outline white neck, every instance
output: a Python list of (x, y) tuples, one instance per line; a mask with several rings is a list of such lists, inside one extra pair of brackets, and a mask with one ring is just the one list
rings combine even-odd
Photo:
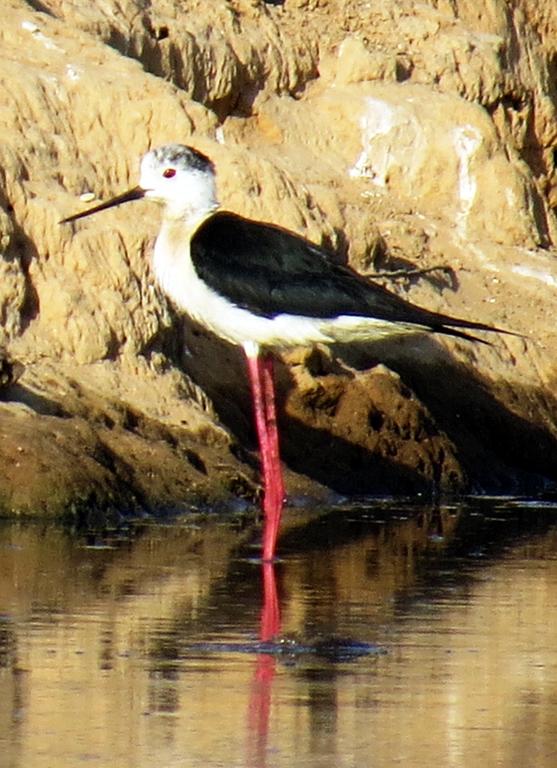
[(179, 193), (164, 198), (164, 211), (163, 216), (165, 220), (176, 221), (180, 220), (184, 222), (191, 228), (195, 222), (200, 222), (219, 206), (216, 194), (215, 180), (213, 174), (199, 173), (191, 173), (184, 179), (184, 183), (180, 185)]

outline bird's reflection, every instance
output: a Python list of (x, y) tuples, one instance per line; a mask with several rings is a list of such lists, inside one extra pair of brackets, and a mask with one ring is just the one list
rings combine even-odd
[[(258, 654), (252, 681), (249, 699), (247, 725), (247, 765), (257, 768), (263, 768), (266, 763), (273, 681), (276, 669), (276, 657), (271, 654)], [(261, 642), (271, 642), (278, 637), (280, 630), (280, 607), (277, 586), (275, 568), (273, 562), (263, 562), (262, 567), (263, 601), (261, 612), (259, 637)]]

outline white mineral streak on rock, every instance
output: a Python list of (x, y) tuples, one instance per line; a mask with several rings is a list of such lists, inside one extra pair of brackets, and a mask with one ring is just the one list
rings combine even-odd
[(43, 44), (46, 49), (63, 53), (63, 49), (58, 46), (48, 37), (42, 33), (37, 25), (29, 21), (24, 21), (21, 25), (23, 29), (31, 33), (34, 39)]
[(349, 176), (368, 178), (376, 185), (384, 187), (388, 184), (391, 168), (406, 169), (411, 173), (416, 156), (421, 154), (424, 142), (421, 126), (410, 110), (378, 98), (368, 97), (364, 99), (365, 107), (359, 121), (361, 130), (362, 150), (354, 165), (349, 171)]
[(458, 185), (457, 189), (459, 206), (456, 216), (457, 231), (460, 237), (467, 238), (468, 220), (476, 198), (477, 190), (477, 181), (472, 168), (472, 161), (481, 143), (481, 135), (472, 125), (458, 126), (453, 131), (453, 143), (458, 159)]

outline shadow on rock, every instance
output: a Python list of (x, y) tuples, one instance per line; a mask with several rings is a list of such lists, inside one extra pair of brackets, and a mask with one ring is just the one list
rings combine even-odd
[[(557, 403), (544, 401), (547, 427), (528, 421), (513, 404), (529, 402), (537, 418), (542, 407), (539, 392), (488, 379), (452, 356), (434, 337), (416, 336), (409, 342), (399, 340), (335, 351), (352, 368), (346, 369), (327, 352), (304, 351), (293, 366), (277, 361), (276, 372), (283, 458), (289, 467), (337, 491), (347, 494), (438, 492), (480, 492), (533, 493), (548, 489), (557, 479), (557, 443), (551, 427)], [(248, 441), (255, 447), (248, 384), (242, 352), (188, 327), (186, 340), (191, 353), (184, 361), (187, 372), (210, 394), (221, 419), (243, 442)]]

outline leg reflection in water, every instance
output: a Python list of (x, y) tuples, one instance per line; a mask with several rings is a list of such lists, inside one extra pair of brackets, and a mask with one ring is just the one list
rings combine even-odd
[[(256, 768), (265, 768), (267, 761), (267, 751), (272, 688), (272, 684), (276, 669), (276, 655), (262, 653), (258, 654), (254, 675), (252, 679), (247, 723), (247, 738), (248, 746), (247, 765)], [(278, 637), (280, 630), (280, 611), (274, 566), (272, 562), (266, 561), (262, 565), (263, 601), (260, 623), (260, 641), (270, 643)]]

